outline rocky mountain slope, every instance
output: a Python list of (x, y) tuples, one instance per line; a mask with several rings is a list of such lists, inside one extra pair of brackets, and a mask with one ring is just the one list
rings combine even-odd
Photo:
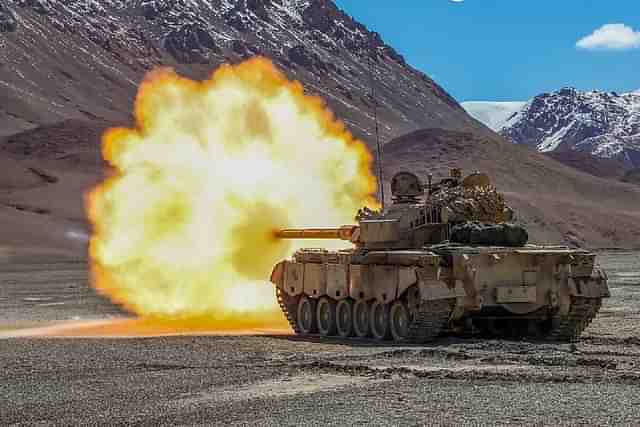
[(487, 103), (477, 102), (464, 104), (465, 108), (475, 117), (514, 142), (531, 146), (542, 152), (553, 152), (575, 150), (600, 158), (617, 160), (629, 169), (640, 167), (640, 93), (636, 92), (624, 94), (594, 91), (585, 92), (570, 88), (564, 88), (556, 92), (540, 95), (519, 107), (517, 103)]
[(321, 95), (358, 136), (369, 139), (372, 135), (373, 123), (373, 87), (382, 125), (380, 129), (383, 140), (426, 126), (460, 130), (479, 127), (443, 89), (423, 73), (414, 69), (376, 33), (369, 30), (326, 0), (0, 0), (0, 131), (4, 135), (66, 119), (83, 119), (122, 122), (128, 120), (138, 83), (147, 71), (159, 65), (173, 66), (182, 74), (198, 79), (207, 77), (214, 67), (224, 62), (237, 62), (254, 55), (267, 55), (291, 77), (303, 82), (308, 91)]

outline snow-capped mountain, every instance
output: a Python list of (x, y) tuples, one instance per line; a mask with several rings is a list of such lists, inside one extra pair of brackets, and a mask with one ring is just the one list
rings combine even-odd
[(373, 135), (373, 105), (377, 103), (382, 141), (422, 127), (437, 127), (458, 130), (479, 128), (454, 99), (429, 77), (408, 65), (402, 57), (379, 36), (343, 12), (329, 0), (0, 0), (0, 96), (8, 101), (0, 103), (0, 136), (67, 119), (83, 119), (122, 122), (128, 119), (138, 84), (146, 72), (157, 66), (170, 66), (186, 76), (199, 79), (207, 77), (217, 65), (227, 62), (234, 63), (255, 55), (268, 56), (292, 78), (300, 80), (309, 92), (320, 95), (358, 137), (371, 140)]
[[(496, 115), (488, 117), (475, 113), (477, 118), (515, 143), (533, 146), (542, 152), (577, 150), (597, 157), (618, 160), (630, 167), (640, 167), (640, 93), (617, 94), (613, 92), (581, 91), (571, 88), (564, 88), (558, 91), (537, 96), (507, 117)], [(473, 116), (476, 103), (471, 103), (471, 110), (465, 104)]]
[(477, 102), (472, 101), (470, 102), (464, 102), (461, 104), (470, 115), (486, 125), (494, 131), (498, 131), (502, 129), (509, 118), (522, 109), (527, 102), (485, 102), (481, 101)]

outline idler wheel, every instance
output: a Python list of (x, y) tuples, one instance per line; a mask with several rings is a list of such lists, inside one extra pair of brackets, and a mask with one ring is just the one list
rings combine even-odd
[(316, 309), (317, 316), (316, 320), (319, 333), (324, 336), (335, 336), (337, 331), (336, 312), (336, 302), (327, 297), (321, 297), (317, 304), (317, 311)]
[(353, 311), (354, 303), (349, 299), (343, 299), (337, 304), (336, 311), (336, 320), (337, 332), (340, 337), (346, 338), (354, 336), (355, 333), (354, 328), (354, 318)]
[(411, 319), (407, 305), (402, 301), (397, 301), (392, 304), (389, 315), (390, 333), (395, 341), (405, 341), (408, 339), (409, 331), (409, 326)]
[(378, 340), (387, 340), (391, 338), (390, 317), (390, 312), (389, 305), (383, 302), (375, 301), (371, 307), (370, 321), (371, 333), (374, 338)]
[(355, 303), (353, 310), (353, 320), (354, 332), (357, 337), (364, 338), (371, 336), (370, 323), (370, 304), (366, 301), (360, 300)]
[(305, 334), (312, 334), (317, 332), (316, 311), (316, 301), (306, 296), (302, 296), (299, 302), (297, 310), (297, 322), (300, 333)]

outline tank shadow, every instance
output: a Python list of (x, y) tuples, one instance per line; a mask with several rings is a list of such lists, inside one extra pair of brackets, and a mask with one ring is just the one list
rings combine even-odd
[(295, 342), (303, 342), (317, 344), (324, 344), (339, 345), (353, 347), (374, 347), (397, 348), (416, 348), (445, 347), (455, 344), (481, 342), (482, 340), (474, 338), (467, 338), (444, 336), (428, 343), (395, 342), (393, 341), (380, 341), (370, 338), (352, 338), (326, 337), (316, 334), (312, 335), (269, 335), (267, 337)]
[[(508, 344), (522, 344), (534, 346), (563, 345), (568, 345), (572, 347), (580, 343), (581, 340), (575, 343), (567, 342), (560, 342), (551, 340), (528, 338), (521, 339), (504, 337), (500, 338), (488, 338), (476, 335), (448, 336), (446, 335), (426, 343), (396, 342), (392, 341), (379, 341), (372, 338), (351, 338), (329, 337), (314, 334), (312, 335), (265, 335), (271, 338), (285, 340), (292, 342), (303, 342), (307, 343), (337, 345), (352, 347), (404, 348), (440, 348), (455, 345), (463, 345), (472, 346), (478, 344), (485, 346), (492, 342), (499, 346), (501, 343)], [(585, 342), (593, 341), (592, 337), (586, 337)], [(624, 341), (629, 344), (629, 339)]]

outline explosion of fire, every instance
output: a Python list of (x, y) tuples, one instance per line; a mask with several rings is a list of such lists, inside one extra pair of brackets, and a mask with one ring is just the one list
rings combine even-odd
[[(266, 59), (255, 58), (235, 66), (222, 66), (205, 82), (192, 81), (166, 69), (150, 73), (141, 86), (135, 105), (135, 129), (113, 128), (103, 137), (103, 153), (114, 173), (88, 195), (88, 212), (94, 229), (90, 247), (94, 287), (117, 303), (145, 319), (182, 319), (189, 329), (203, 322), (224, 327), (268, 327), (285, 324), (275, 300), (273, 286), (265, 283), (274, 264), (292, 253), (292, 243), (274, 239), (274, 230), (285, 227), (332, 226), (351, 223), (359, 207), (371, 203), (376, 184), (370, 170), (371, 157), (365, 146), (350, 135), (319, 98), (305, 95), (301, 83), (290, 81)], [(328, 244), (313, 242), (313, 248)]]

